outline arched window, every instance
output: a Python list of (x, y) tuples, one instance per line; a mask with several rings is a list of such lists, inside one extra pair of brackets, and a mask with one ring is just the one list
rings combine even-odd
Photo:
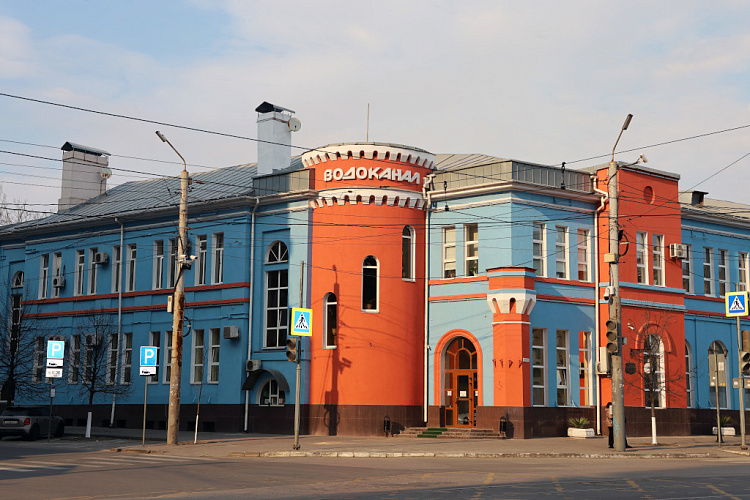
[(24, 272), (22, 271), (17, 271), (14, 275), (12, 279), (11, 286), (11, 288), (22, 288), (24, 285)]
[(659, 408), (666, 407), (665, 394), (664, 363), (664, 350), (663, 343), (658, 336), (651, 334), (646, 337), (644, 344), (644, 361), (643, 372), (644, 384), (645, 406), (649, 408), (653, 406)]
[(708, 371), (710, 384), (709, 391), (710, 400), (709, 403), (712, 408), (716, 408), (717, 392), (718, 385), (718, 396), (720, 408), (727, 408), (726, 365), (727, 355), (728, 352), (725, 346), (719, 341), (713, 341), (708, 350)]
[(260, 392), (259, 406), (283, 406), (285, 401), (285, 395), (284, 391), (280, 389), (276, 380), (270, 378), (263, 386)]
[(687, 407), (690, 408), (695, 407), (693, 381), (693, 374), (694, 368), (693, 363), (692, 350), (689, 343), (686, 340), (685, 345), (685, 361), (686, 373), (685, 377), (686, 385), (686, 397)]
[(325, 348), (335, 348), (337, 345), (338, 321), (337, 316), (337, 300), (336, 295), (332, 293), (326, 294), (324, 302), (325, 306), (325, 334), (326, 332), (325, 341)]
[(378, 312), (378, 281), (379, 267), (377, 259), (373, 256), (369, 256), (364, 259), (362, 267), (362, 310), (370, 312)]
[(402, 233), (402, 278), (406, 280), (413, 280), (415, 275), (415, 269), (414, 262), (415, 254), (414, 250), (415, 244), (415, 236), (414, 229), (410, 226), (404, 226)]
[(266, 265), (265, 302), (265, 325), (264, 348), (277, 348), (285, 346), (287, 337), (288, 279), (288, 267), (282, 264), (288, 263), (288, 252), (287, 247), (282, 241), (276, 241), (269, 246), (266, 256)]

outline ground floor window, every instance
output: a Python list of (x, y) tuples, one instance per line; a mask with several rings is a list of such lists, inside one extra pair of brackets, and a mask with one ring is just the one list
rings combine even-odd
[(532, 356), (532, 404), (535, 406), (546, 406), (546, 388), (545, 345), (546, 329), (534, 328), (532, 332), (531, 352)]
[(261, 390), (259, 404), (262, 406), (283, 406), (285, 399), (284, 391), (280, 389), (276, 380), (272, 379), (264, 384)]

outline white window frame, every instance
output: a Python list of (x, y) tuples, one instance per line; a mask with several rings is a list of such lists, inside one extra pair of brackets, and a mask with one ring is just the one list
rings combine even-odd
[[(284, 391), (279, 388), (278, 382), (274, 379), (269, 379), (263, 383), (263, 384), (258, 392), (258, 404), (261, 406), (283, 406), (285, 402), (285, 396)], [(268, 400), (264, 402), (264, 393), (268, 386)]]
[(90, 295), (96, 294), (97, 290), (97, 265), (95, 262), (95, 256), (99, 250), (95, 247), (89, 249), (89, 268), (88, 285), (88, 289), (87, 293)]
[(639, 231), (636, 234), (636, 273), (637, 283), (645, 284), (649, 284), (648, 261), (648, 233)]
[(49, 275), (49, 268), (50, 254), (42, 254), (40, 258), (40, 264), (39, 295), (38, 299), (46, 299), (48, 295)]
[[(546, 344), (547, 330), (543, 328), (532, 328), (531, 335), (532, 371), (531, 373), (532, 395), (532, 406), (547, 406), (547, 361)], [(541, 373), (542, 384), (535, 384), (534, 379), (534, 371), (538, 369)], [(541, 390), (543, 395), (543, 401), (539, 402), (534, 396), (535, 392)], [(534, 337), (536, 332), (540, 333), (541, 344), (534, 344)], [(540, 357), (541, 364), (537, 363), (537, 357)]]
[(749, 285), (750, 281), (748, 272), (750, 268), (749, 254), (746, 252), (739, 252), (738, 257), (738, 291), (746, 291), (750, 290), (750, 286)]
[(124, 291), (131, 292), (136, 290), (137, 254), (137, 248), (136, 244), (128, 244), (126, 252), (126, 287)]
[(115, 385), (117, 378), (117, 367), (119, 351), (118, 336), (117, 334), (110, 334), (107, 341), (106, 376), (106, 385)]
[[(725, 368), (723, 372), (719, 372), (719, 376), (720, 380), (717, 380), (717, 386), (713, 387), (709, 387), (709, 408), (716, 409), (716, 390), (719, 389), (719, 403), (722, 409), (730, 409), (729, 407), (731, 398), (730, 391), (731, 386), (728, 386), (727, 381), (729, 368), (728, 364), (729, 360), (729, 354), (724, 344), (715, 339), (709, 346), (708, 357), (713, 359), (714, 355), (710, 351), (715, 348), (714, 345), (721, 349), (721, 354), (718, 361), (721, 362), (723, 360)], [(711, 364), (711, 360), (709, 358), (708, 363), (709, 379), (715, 375), (710, 368)]]
[(408, 225), (403, 227), (402, 234), (402, 279), (405, 281), (415, 281), (415, 229)]
[(652, 257), (653, 285), (658, 286), (665, 286), (664, 275), (664, 268), (665, 264), (664, 255), (664, 236), (659, 234), (652, 234)]
[(451, 279), (456, 277), (457, 270), (456, 269), (456, 231), (455, 226), (442, 227), (442, 278), (447, 279)]
[(192, 336), (191, 359), (190, 384), (199, 385), (203, 383), (206, 353), (205, 338), (205, 331), (202, 329), (195, 329)]
[(728, 250), (720, 249), (718, 250), (717, 275), (719, 296), (724, 297), (729, 290), (729, 273), (728, 268), (729, 254)]
[[(264, 349), (284, 349), (288, 332), (289, 279), (288, 264), (288, 247), (282, 241), (278, 240), (268, 246), (265, 262), (267, 266), (273, 266), (273, 268), (267, 269), (265, 275), (264, 335), (263, 342)], [(270, 312), (275, 312), (276, 320), (276, 325), (269, 327), (268, 318)], [(269, 304), (270, 291), (276, 291), (277, 303)], [(277, 277), (277, 285), (271, 289), (270, 282), (273, 275)], [(282, 276), (286, 281), (286, 285), (282, 285)], [(269, 342), (270, 338), (273, 337), (273, 342)]]
[(547, 277), (547, 262), (546, 239), (546, 224), (541, 222), (532, 222), (532, 255), (533, 267), (537, 272), (539, 277)]
[(196, 264), (195, 283), (197, 286), (206, 284), (207, 256), (207, 235), (198, 235), (196, 238), (197, 260)]
[(590, 251), (589, 247), (590, 231), (586, 229), (578, 229), (577, 233), (578, 243), (577, 249), (578, 265), (578, 280), (587, 282), (591, 281)]
[(165, 331), (165, 336), (164, 334), (165, 341), (163, 345), (165, 346), (163, 350), (164, 362), (163, 378), (162, 382), (165, 384), (170, 384), (171, 372), (172, 337), (172, 331)]
[(644, 366), (643, 370), (644, 376), (644, 405), (647, 409), (651, 407), (650, 401), (651, 393), (646, 382), (645, 376), (648, 370), (651, 370), (651, 376), (656, 376), (656, 388), (655, 392), (658, 399), (655, 408), (666, 408), (666, 393), (664, 367), (664, 342), (656, 335), (652, 334), (648, 336), (651, 337), (658, 343), (658, 350), (655, 361), (657, 365), (654, 372), (654, 367), (646, 366), (650, 364), (650, 360), (644, 360)]
[(324, 336), (323, 340), (325, 349), (333, 349), (337, 348), (338, 320), (338, 303), (336, 295), (331, 291), (324, 296), (324, 312), (323, 316), (324, 320)]
[(694, 367), (692, 349), (689, 342), (685, 341), (685, 355), (686, 377), (686, 400), (688, 408), (695, 408), (695, 394), (694, 383), (695, 379), (694, 374)]
[(694, 293), (693, 278), (693, 258), (692, 245), (685, 245), (686, 249), (686, 254), (682, 261), (682, 272), (683, 288), (686, 293), (692, 294)]
[(714, 263), (713, 248), (709, 247), (704, 247), (703, 281), (704, 285), (703, 290), (705, 295), (715, 295), (715, 285), (713, 277), (713, 269)]
[(212, 284), (223, 284), (224, 268), (224, 252), (225, 244), (224, 233), (214, 233), (212, 236), (212, 261), (211, 265), (212, 275)]
[(84, 294), (85, 274), (85, 250), (76, 250), (76, 256), (74, 286), (74, 295), (79, 296)]
[[(556, 329), (556, 348), (555, 352), (556, 368), (556, 406), (571, 406), (571, 393), (569, 353), (570, 337), (568, 330)], [(563, 402), (561, 404), (561, 394)], [(560, 341), (562, 337), (562, 346)]]
[(591, 331), (582, 331), (580, 335), (581, 342), (579, 346), (579, 360), (580, 364), (579, 379), (585, 381), (580, 386), (580, 394), (584, 396), (579, 402), (581, 406), (592, 406), (594, 399), (593, 342), (592, 343), (593, 335)]
[(117, 294), (120, 290), (122, 285), (122, 248), (119, 244), (118, 245), (113, 246), (113, 250), (112, 281), (112, 292)]
[[(479, 254), (479, 238), (478, 234), (479, 230), (479, 225), (476, 223), (464, 225), (464, 276), (477, 276), (479, 273)], [(472, 228), (475, 236), (472, 240), (471, 238)]]
[(569, 243), (569, 234), (567, 226), (555, 226), (555, 261), (556, 265), (555, 270), (555, 278), (567, 280), (569, 278), (568, 253)]
[(150, 331), (149, 334), (149, 346), (157, 348), (157, 374), (148, 376), (146, 378), (148, 384), (158, 384), (158, 370), (160, 369), (158, 355), (158, 351), (161, 347), (161, 331)]
[(81, 362), (82, 346), (81, 335), (75, 334), (70, 337), (69, 358), (68, 376), (67, 377), (68, 384), (78, 384), (81, 379)]
[(41, 383), (45, 380), (44, 373), (45, 375), (45, 366), (44, 359), (46, 354), (45, 347), (45, 342), (46, 340), (44, 336), (38, 336), (34, 338), (34, 348), (32, 368), (32, 383), (36, 384)]
[(133, 336), (132, 332), (123, 332), (122, 337), (122, 343), (123, 345), (121, 363), (120, 383), (124, 385), (129, 385), (132, 381), (132, 356), (133, 344), (132, 346)]
[(178, 259), (179, 243), (178, 238), (170, 238), (168, 241), (168, 279), (167, 283), (169, 288), (175, 288), (179, 274), (179, 263)]
[[(362, 267), (361, 296), (361, 311), (368, 313), (379, 313), (379, 308), (380, 302), (379, 298), (380, 292), (380, 262), (376, 257), (369, 255), (363, 260)], [(365, 302), (365, 296), (366, 288), (372, 287), (374, 285), (374, 299), (375, 303), (373, 308), (368, 308)], [(369, 259), (373, 259), (376, 264), (367, 264)], [(372, 294), (368, 289), (367, 295), (369, 298)]]
[(154, 250), (153, 255), (153, 271), (152, 288), (156, 290), (164, 288), (164, 253), (165, 249), (163, 240), (155, 240), (153, 246)]
[(209, 328), (208, 338), (207, 365), (208, 369), (206, 372), (206, 380), (208, 384), (219, 384), (220, 366), (220, 360), (221, 328)]
[[(52, 272), (54, 278), (62, 278), (62, 253), (57, 252), (53, 254), (53, 268)], [(52, 297), (55, 298), (59, 297), (61, 288), (57, 287), (53, 287), (52, 292)]]

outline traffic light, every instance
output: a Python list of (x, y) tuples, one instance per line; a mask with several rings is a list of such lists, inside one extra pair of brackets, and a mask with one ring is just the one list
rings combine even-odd
[(619, 351), (618, 338), (618, 324), (615, 319), (611, 318), (606, 321), (607, 351), (613, 354), (617, 353)]
[(299, 339), (289, 337), (286, 342), (287, 348), (286, 355), (289, 361), (293, 362), (297, 362), (298, 358), (298, 345)]
[(740, 371), (744, 374), (750, 374), (750, 331), (744, 330), (742, 331), (741, 348), (739, 355)]

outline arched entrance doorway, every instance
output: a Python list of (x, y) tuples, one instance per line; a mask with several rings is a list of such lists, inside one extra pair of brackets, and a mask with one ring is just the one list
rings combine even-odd
[(476, 348), (470, 340), (464, 337), (456, 337), (448, 346), (445, 352), (444, 367), (445, 425), (451, 427), (474, 427), (476, 423), (476, 408), (478, 404), (478, 388), (477, 355)]

